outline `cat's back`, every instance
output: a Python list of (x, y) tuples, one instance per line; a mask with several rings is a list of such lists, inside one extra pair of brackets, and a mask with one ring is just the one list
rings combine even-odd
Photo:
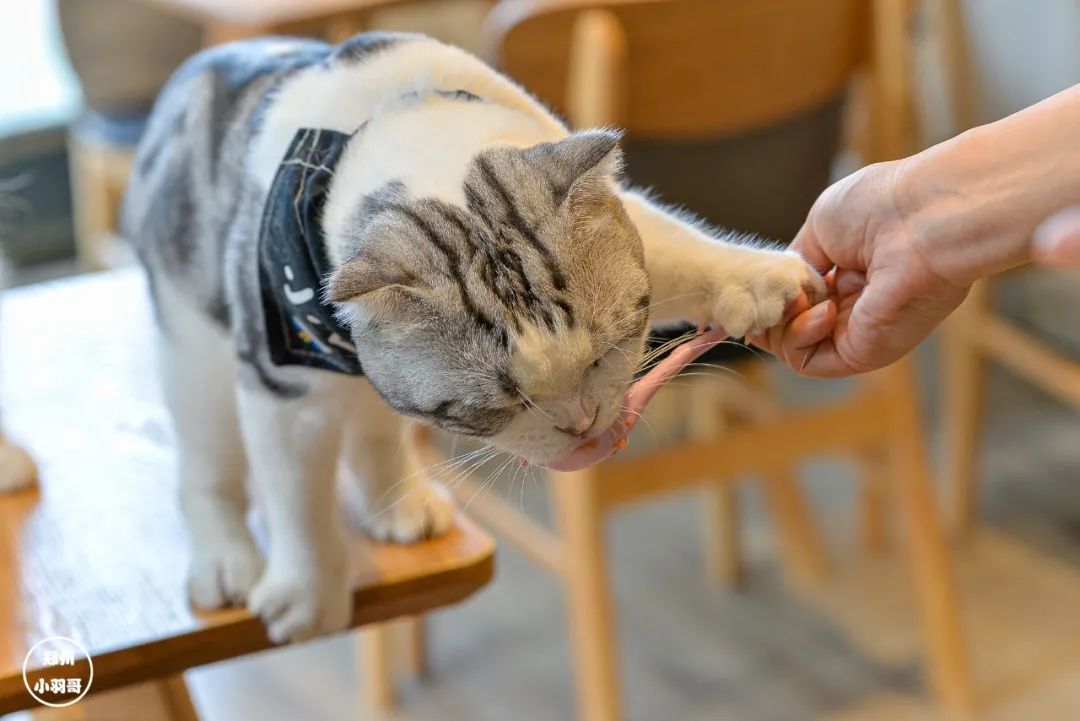
[(268, 37), (235, 42), (202, 51), (184, 62), (168, 81), (155, 102), (144, 137), (139, 144), (121, 218), (121, 233), (132, 243), (153, 279), (164, 277), (222, 315), (222, 273), (225, 243), (235, 226), (256, 223), (259, 201), (254, 198), (248, 168), (256, 140), (281, 89), (302, 71), (319, 71), (344, 64), (360, 64), (366, 57), (373, 56), (411, 36), (386, 33), (364, 33), (335, 46), (309, 39)]

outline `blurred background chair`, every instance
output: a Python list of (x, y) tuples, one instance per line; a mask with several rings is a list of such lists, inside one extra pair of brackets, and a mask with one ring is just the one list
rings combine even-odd
[[(592, 0), (503, 0), (489, 18), (492, 55), (499, 66), (579, 127), (612, 124), (627, 129), (627, 158), (632, 181), (657, 188), (665, 199), (685, 204), (715, 223), (790, 239), (824, 185), (841, 139), (841, 109), (852, 79), (865, 72), (869, 137), (860, 141), (875, 160), (901, 156), (913, 147), (907, 29), (910, 3), (843, 1), (813, 4), (779, 0), (746, 3)], [(945, 707), (970, 710), (974, 700), (949, 553), (939, 523), (926, 463), (911, 364), (904, 362), (860, 382), (844, 402), (809, 411), (783, 411), (768, 394), (744, 395), (737, 407), (744, 419), (733, 426), (722, 421), (734, 400), (711, 383), (698, 383), (680, 397), (694, 421), (687, 442), (573, 474), (548, 473), (556, 532), (550, 533), (507, 504), (464, 481), (455, 490), (475, 514), (566, 585), (580, 718), (595, 721), (622, 719), (614, 626), (603, 532), (605, 515), (622, 505), (689, 487), (705, 486), (711, 557), (720, 573), (734, 580), (739, 574), (737, 481), (747, 473), (761, 476), (791, 577), (819, 581), (826, 567), (824, 551), (791, 468), (808, 456), (832, 451), (859, 458), (867, 470), (864, 489), (867, 539), (880, 540), (885, 494), (893, 494), (908, 525), (907, 541), (923, 612), (928, 676)], [(417, 430), (414, 439), (429, 463), (438, 458), (427, 431)]]
[(58, 7), (65, 48), (82, 91), (85, 107), (79, 118), (70, 127), (67, 139), (76, 253), (81, 268), (88, 271), (101, 270), (122, 263), (125, 249), (116, 239), (119, 208), (130, 171), (134, 150), (142, 134), (153, 100), (174, 69), (201, 46), (201, 33), (196, 25), (172, 16), (148, 4), (126, 0), (59, 0)]
[[(942, 390), (943, 452), (942, 473), (951, 491), (950, 506), (951, 518), (958, 536), (969, 541), (979, 526), (979, 481), (984, 453), (985, 401), (991, 364), (999, 365), (1058, 401), (1074, 408), (1080, 408), (1080, 363), (1075, 356), (1032, 326), (1030, 319), (1011, 317), (1005, 312), (998, 292), (1013, 273), (976, 282), (965, 301), (943, 326), (941, 380)], [(944, 0), (942, 4), (948, 87), (954, 109), (956, 129), (965, 130), (977, 124), (978, 89), (969, 37), (970, 19), (961, 0)]]

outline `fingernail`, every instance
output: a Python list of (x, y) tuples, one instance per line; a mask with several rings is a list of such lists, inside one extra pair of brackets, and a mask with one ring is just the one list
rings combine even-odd
[(824, 320), (828, 315), (830, 311), (829, 307), (830, 303), (829, 301), (823, 301), (812, 308), (808, 311), (810, 318), (815, 321)]

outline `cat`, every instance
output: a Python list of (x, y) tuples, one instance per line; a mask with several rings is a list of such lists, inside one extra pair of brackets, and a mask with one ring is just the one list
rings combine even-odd
[[(738, 338), (774, 326), (798, 294), (823, 295), (823, 280), (796, 254), (717, 233), (620, 185), (620, 133), (608, 127), (571, 132), (521, 87), (462, 50), (416, 34), (362, 34), (335, 46), (311, 40), (272, 38), (243, 41), (204, 51), (183, 65), (162, 90), (140, 147), (122, 216), (123, 229), (145, 266), (160, 328), (160, 366), (178, 443), (181, 504), (192, 538), (189, 596), (198, 608), (243, 603), (265, 622), (270, 639), (281, 642), (343, 628), (351, 616), (345, 549), (333, 482), (339, 464), (364, 481), (370, 532), (377, 538), (405, 542), (446, 531), (454, 511), (444, 488), (402, 470), (400, 440), (405, 417), (475, 438), (534, 463), (559, 457), (611, 423), (641, 359), (647, 327), (677, 321), (719, 325)], [(285, 225), (309, 230), (315, 281), (297, 278), (291, 261), (268, 268), (266, 241)], [(265, 564), (245, 523), (245, 476), (249, 473), (262, 498), (269, 539)], [(302, 355), (332, 364), (314, 368), (277, 363), (283, 341)], [(279, 294), (312, 312), (278, 314), (266, 304)], [(312, 212), (306, 190), (319, 177), (327, 183), (321, 206)], [(362, 368), (363, 377), (321, 369), (350, 362)], [(333, 315), (345, 334), (320, 335)]]

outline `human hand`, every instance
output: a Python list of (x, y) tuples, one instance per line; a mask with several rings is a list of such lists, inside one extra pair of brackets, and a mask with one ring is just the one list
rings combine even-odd
[(1032, 257), (1035, 262), (1046, 266), (1067, 267), (1080, 267), (1080, 206), (1069, 206), (1053, 214), (1037, 227), (1034, 233)]
[(868, 166), (828, 188), (818, 199), (792, 245), (818, 272), (826, 273), (832, 297), (812, 307), (803, 299), (788, 313), (790, 320), (751, 340), (774, 354), (800, 374), (817, 377), (839, 377), (871, 371), (898, 360), (925, 338), (965, 297), (968, 285), (950, 280), (935, 265), (917, 236), (924, 224), (912, 222), (908, 192), (903, 180), (906, 176), (905, 160)]

